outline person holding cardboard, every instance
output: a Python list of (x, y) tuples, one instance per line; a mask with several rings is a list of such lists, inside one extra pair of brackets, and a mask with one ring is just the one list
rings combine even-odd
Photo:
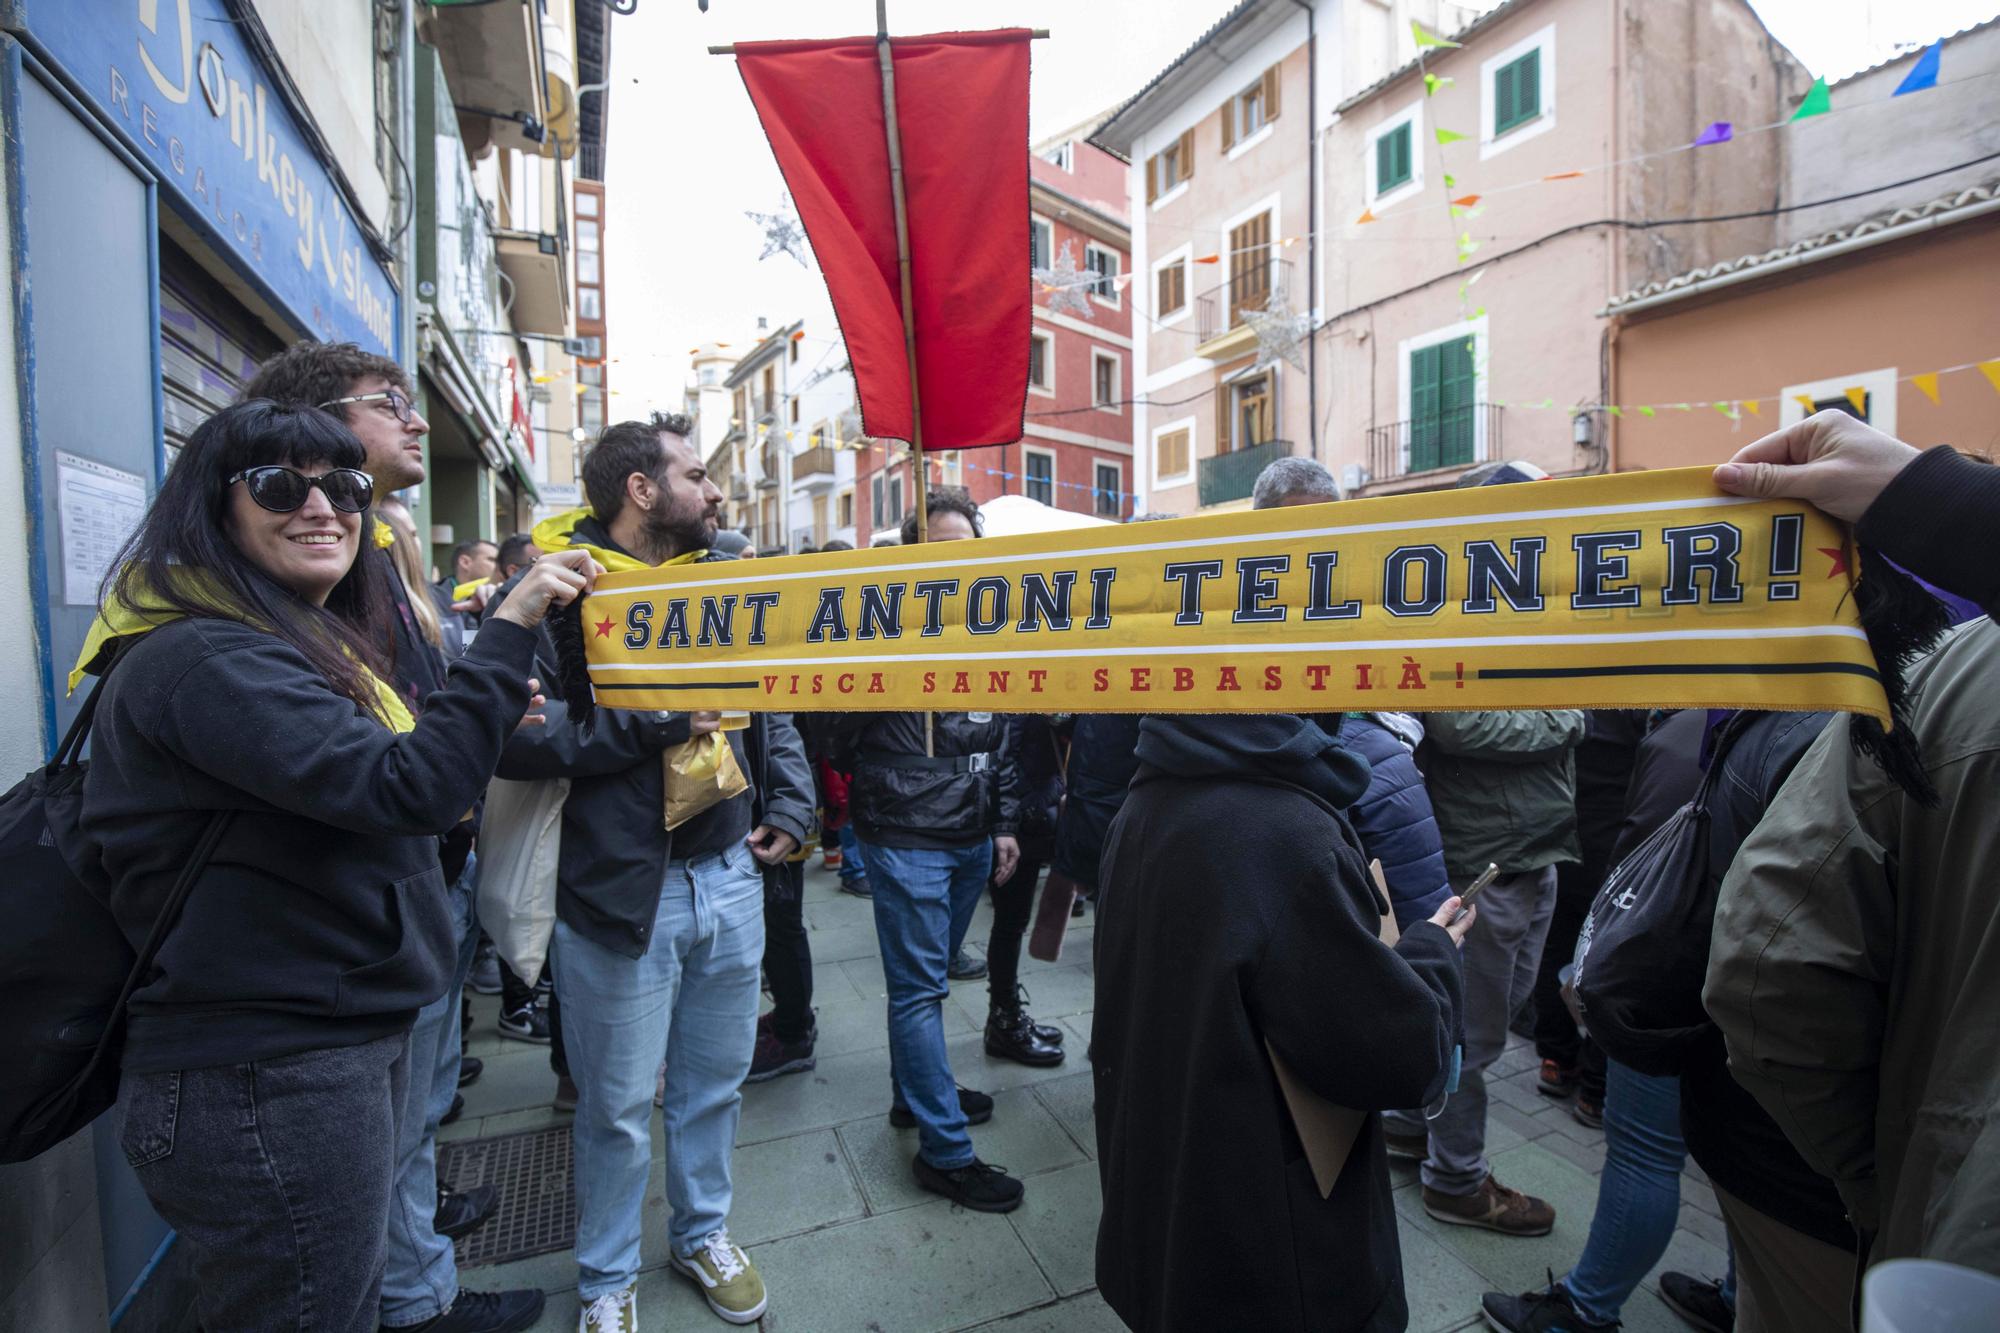
[(1459, 943), (1476, 913), (1451, 896), (1428, 921), (1413, 922), (1392, 949), (1377, 933), (1387, 911), (1342, 811), (1366, 790), (1370, 766), (1314, 721), (1297, 716), (1148, 716), (1140, 725), (1137, 774), (1104, 852), (1094, 944), (1097, 1000), (1091, 1049), (1103, 1208), (1095, 1272), (1105, 1301), (1135, 1330), (1402, 1329), (1408, 1317), (1380, 1111), (1445, 1098), (1463, 1025)]

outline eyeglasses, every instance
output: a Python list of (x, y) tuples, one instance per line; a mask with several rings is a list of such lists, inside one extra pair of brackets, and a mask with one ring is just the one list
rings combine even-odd
[(319, 488), (334, 508), (347, 513), (360, 513), (372, 500), (373, 481), (365, 472), (341, 467), (313, 477), (288, 466), (270, 465), (246, 469), (228, 478), (226, 484), (232, 485), (239, 481), (246, 482), (250, 496), (260, 507), (275, 513), (292, 513), (303, 505), (314, 487)]
[(333, 408), (354, 403), (385, 402), (400, 422), (406, 425), (411, 424), (415, 414), (411, 400), (398, 390), (387, 390), (337, 398), (317, 405), (322, 409)]

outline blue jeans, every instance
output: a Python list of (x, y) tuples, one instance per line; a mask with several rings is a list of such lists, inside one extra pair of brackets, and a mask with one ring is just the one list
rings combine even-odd
[(838, 873), (842, 880), (851, 882), (866, 878), (867, 868), (861, 843), (850, 820), (837, 831), (838, 846), (842, 855), (842, 865)]
[(753, 1059), (759, 1003), (759, 968), (764, 946), (763, 875), (747, 846), (739, 844), (722, 854), (669, 862), (647, 954), (633, 959), (588, 940), (558, 918), (551, 947), (568, 1060), (579, 1098), (573, 1126), (580, 1296), (584, 1304), (636, 1281), (640, 1264), (642, 1212), (651, 1160), (650, 1121), (656, 1077), (665, 1056), (664, 1154), (672, 1252), (684, 1258), (725, 1225), (732, 1201), (731, 1156), (740, 1115), (740, 1087)]
[(449, 892), (458, 946), (452, 977), (445, 993), (420, 1011), (410, 1035), (410, 1075), (398, 1147), (397, 1176), (385, 1240), (386, 1260), (381, 1299), (381, 1324), (390, 1327), (408, 1327), (433, 1319), (449, 1308), (459, 1292), (452, 1242), (434, 1231), (437, 1200), (434, 1136), (456, 1093), (461, 1054), (461, 990), (471, 966), (478, 937), (474, 908), (477, 856), (472, 855)]
[(1664, 1254), (1677, 1225), (1680, 1173), (1687, 1158), (1679, 1127), (1679, 1079), (1645, 1076), (1615, 1061), (1608, 1061), (1603, 1116), (1606, 1153), (1595, 1210), (1584, 1251), (1564, 1282), (1578, 1311), (1594, 1321), (1616, 1321), (1626, 1300)]
[(947, 963), (960, 948), (992, 869), (992, 846), (989, 838), (967, 847), (954, 849), (910, 849), (863, 845), (873, 892), (874, 915), (887, 986), (893, 1103), (911, 1111), (918, 1123), (921, 1157), (937, 1168), (948, 1170), (968, 1165), (975, 1157), (946, 1050), (941, 1006), (948, 993)]

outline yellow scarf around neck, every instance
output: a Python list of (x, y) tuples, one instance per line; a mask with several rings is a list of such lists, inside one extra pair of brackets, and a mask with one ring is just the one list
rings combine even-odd
[(592, 517), (592, 511), (586, 507), (553, 515), (537, 524), (532, 533), (535, 546), (544, 552), (568, 549), (580, 549), (589, 552), (595, 560), (609, 572), (632, 572), (698, 563), (709, 554), (705, 548), (674, 557), (658, 565), (649, 564), (627, 553), (596, 546), (576, 538), (574, 529), (586, 519)]

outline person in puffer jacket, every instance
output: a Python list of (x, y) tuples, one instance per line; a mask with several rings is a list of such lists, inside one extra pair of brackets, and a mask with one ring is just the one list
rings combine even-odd
[[(1021, 787), (1013, 743), (1014, 721), (990, 712), (840, 714), (842, 750), (853, 760), (849, 807), (868, 871), (887, 988), (892, 1072), (891, 1125), (920, 1130), (913, 1171), (920, 1186), (973, 1210), (1004, 1213), (1020, 1206), (1022, 1182), (977, 1159), (966, 1126), (992, 1117), (992, 1098), (956, 1086), (947, 1053), (942, 1010), (948, 991), (947, 966), (964, 941), (974, 911), (989, 882), (1004, 886), (1018, 866)], [(964, 540), (979, 536), (979, 512), (967, 492), (954, 487), (930, 493), (928, 542)], [(917, 541), (914, 513), (902, 533), (904, 546)]]
[(1395, 713), (1353, 713), (1339, 719), (1336, 735), (1342, 746), (1368, 760), (1371, 773), (1366, 791), (1345, 811), (1367, 857), (1380, 861), (1391, 907), (1399, 932), (1416, 922), (1429, 919), (1451, 892), (1440, 836), (1427, 787), (1414, 759), (1414, 748), (1424, 736), (1421, 722), (1411, 715)]

